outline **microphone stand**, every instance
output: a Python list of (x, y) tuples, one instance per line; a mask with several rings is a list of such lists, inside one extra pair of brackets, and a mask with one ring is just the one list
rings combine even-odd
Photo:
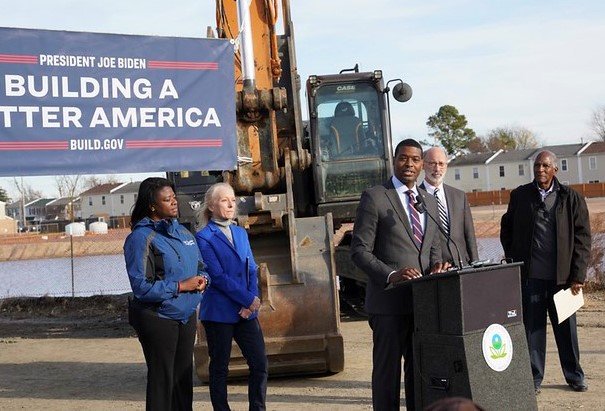
[(413, 205), (416, 210), (421, 214), (426, 213), (429, 217), (437, 226), (440, 232), (445, 236), (447, 248), (451, 256), (454, 257), (450, 245), (451, 242), (456, 250), (458, 257), (459, 270), (463, 268), (463, 264), (461, 258), (461, 254), (459, 249), (456, 243), (452, 240), (450, 236), (435, 218), (431, 214), (426, 207), (422, 199), (422, 195), (420, 193), (416, 198), (417, 201)]

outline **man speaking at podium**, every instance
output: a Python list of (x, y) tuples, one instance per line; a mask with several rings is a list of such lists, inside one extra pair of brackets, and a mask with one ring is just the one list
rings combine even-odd
[(558, 169), (556, 155), (549, 151), (541, 151), (533, 162), (534, 181), (512, 191), (507, 211), (502, 217), (500, 237), (506, 257), (516, 262), (524, 262), (522, 269), (522, 289), (523, 317), (528, 343), (535, 390), (539, 393), (544, 374), (546, 347), (546, 313), (550, 317), (561, 365), (566, 382), (575, 391), (582, 392), (588, 390), (579, 360), (579, 351), (575, 313), (559, 325), (552, 296), (560, 290), (570, 287), (574, 295), (580, 291), (585, 280), (587, 265), (591, 247), (591, 238), (589, 216), (585, 201), (581, 195), (566, 185), (560, 184), (556, 176)]
[(368, 275), (365, 308), (369, 315), (369, 322), (373, 335), (372, 396), (374, 411), (400, 410), (401, 358), (404, 357), (404, 378), (406, 410), (414, 410), (413, 352), (412, 347), (413, 317), (412, 291), (410, 286), (386, 287), (391, 284), (398, 285), (430, 273), (439, 272), (448, 267), (441, 264), (440, 236), (437, 224), (425, 215), (424, 209), (418, 206), (419, 198), (425, 204), (427, 212), (437, 215), (437, 206), (434, 198), (415, 185), (422, 166), (422, 147), (414, 139), (405, 139), (396, 146), (394, 158), (394, 176), (383, 184), (370, 188), (362, 194), (356, 217), (351, 246), (351, 255), (353, 262)]

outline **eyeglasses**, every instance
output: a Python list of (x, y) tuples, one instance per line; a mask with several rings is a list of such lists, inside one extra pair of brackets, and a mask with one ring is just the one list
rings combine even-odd
[(437, 162), (431, 161), (426, 163), (429, 167), (434, 168), (437, 166), (441, 168), (443, 168), (447, 167), (447, 163), (443, 162)]

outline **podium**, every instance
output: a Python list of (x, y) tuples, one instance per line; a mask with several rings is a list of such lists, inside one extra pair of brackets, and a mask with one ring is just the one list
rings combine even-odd
[(415, 393), (416, 408), (421, 409), (444, 397), (463, 397), (471, 399), (487, 410), (537, 410), (537, 405), (522, 314), (520, 276), (520, 263), (463, 269), (447, 273), (428, 276), (412, 282), (415, 327), (413, 336)]

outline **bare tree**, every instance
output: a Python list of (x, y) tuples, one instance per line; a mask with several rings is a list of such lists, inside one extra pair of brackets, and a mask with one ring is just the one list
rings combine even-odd
[(540, 145), (537, 137), (535, 133), (528, 129), (523, 127), (517, 127), (513, 129), (513, 133), (516, 144), (516, 149), (525, 149), (536, 148)]
[(117, 176), (113, 175), (106, 175), (104, 179), (104, 183), (113, 184), (120, 183), (120, 179)]
[(55, 178), (55, 183), (59, 197), (75, 197), (75, 194), (79, 192), (82, 187), (82, 175), (56, 175)]
[(496, 151), (500, 149), (507, 150), (537, 148), (539, 144), (535, 133), (526, 128), (517, 126), (502, 126), (489, 131), (483, 139), (487, 147), (492, 151)]
[(483, 139), (479, 137), (475, 137), (467, 143), (466, 149), (471, 153), (481, 153), (489, 151)]
[(22, 177), (18, 180), (15, 176), (13, 179), (13, 183), (20, 196), (21, 206), (20, 214), (21, 216), (22, 227), (26, 228), (25, 204), (42, 197), (42, 193), (39, 191), (34, 189), (28, 184), (24, 182)]
[(511, 129), (507, 127), (500, 127), (490, 130), (484, 138), (484, 142), (490, 151), (496, 151), (501, 149), (506, 150), (514, 150), (516, 147), (516, 142), (513, 133)]
[(42, 192), (38, 190), (33, 189), (30, 184), (24, 183), (22, 178), (18, 180), (15, 176), (13, 179), (13, 183), (16, 189), (19, 193), (22, 200), (26, 203), (30, 202), (36, 199), (42, 198), (43, 196)]
[(59, 196), (61, 197), (65, 197), (69, 199), (68, 207), (69, 217), (71, 221), (74, 221), (75, 214), (74, 205), (74, 201), (77, 195), (82, 188), (82, 175), (59, 175), (55, 177), (55, 182)]
[(97, 175), (92, 175), (85, 178), (83, 184), (85, 190), (98, 186), (102, 184), (101, 179), (101, 177)]
[(600, 140), (605, 141), (605, 106), (601, 106), (601, 107), (593, 111), (593, 117), (592, 115), (591, 125), (594, 132)]
[(98, 186), (104, 184), (111, 184), (118, 183), (119, 179), (114, 175), (90, 175), (84, 179), (83, 188), (87, 190)]

